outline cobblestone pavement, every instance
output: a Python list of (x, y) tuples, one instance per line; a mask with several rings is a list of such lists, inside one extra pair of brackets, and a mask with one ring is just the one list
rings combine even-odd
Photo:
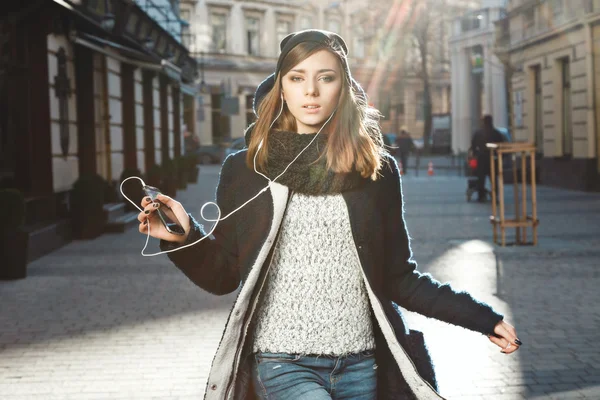
[[(409, 313), (410, 326), (424, 330), (436, 367), (442, 395), (450, 399), (600, 399), (600, 345), (595, 339), (600, 321), (600, 295), (597, 289), (600, 279), (600, 195), (539, 187), (538, 194), (540, 226), (539, 247), (499, 248), (491, 245), (490, 205), (465, 202), (465, 179), (450, 177), (408, 176), (404, 184), (408, 225), (413, 241), (413, 249), (421, 270), (430, 272), (438, 279), (472, 292), (504, 313), (508, 321), (516, 326), (524, 347), (512, 357), (504, 355), (482, 335)], [(166, 256), (142, 257), (139, 253), (146, 239), (134, 229), (122, 234), (107, 234), (95, 240), (75, 242), (30, 264), (27, 280), (0, 283), (0, 399), (196, 399), (202, 397), (210, 364), (235, 295), (218, 297), (203, 293), (167, 262)], [(203, 167), (200, 182), (178, 196), (188, 210), (198, 215), (201, 204), (213, 198), (218, 167)], [(148, 252), (158, 250), (154, 242)]]

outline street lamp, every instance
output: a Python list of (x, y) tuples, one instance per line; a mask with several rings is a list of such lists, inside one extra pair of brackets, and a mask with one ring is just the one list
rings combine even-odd
[(110, 14), (105, 14), (102, 18), (100, 23), (102, 27), (106, 30), (110, 31), (114, 28), (115, 24), (115, 17), (114, 15), (109, 13)]
[(109, 31), (112, 31), (115, 25), (115, 15), (111, 13), (110, 3), (109, 0), (104, 0), (104, 8), (105, 14), (103, 15), (100, 23), (103, 28)]

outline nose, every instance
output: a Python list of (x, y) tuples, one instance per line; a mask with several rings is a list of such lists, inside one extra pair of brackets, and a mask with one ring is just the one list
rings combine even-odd
[(306, 82), (305, 92), (307, 96), (318, 96), (318, 89), (316, 83), (311, 79), (307, 79)]

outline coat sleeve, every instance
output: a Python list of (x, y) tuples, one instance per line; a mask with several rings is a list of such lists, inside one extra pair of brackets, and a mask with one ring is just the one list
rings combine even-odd
[(383, 179), (387, 180), (385, 188), (386, 193), (385, 200), (389, 202), (385, 209), (389, 211), (389, 216), (386, 220), (385, 233), (385, 243), (386, 261), (384, 281), (386, 294), (390, 299), (408, 310), (416, 312), (428, 317), (433, 318), (485, 334), (492, 334), (495, 326), (503, 317), (486, 304), (475, 300), (468, 292), (457, 292), (448, 284), (443, 284), (433, 279), (431, 275), (420, 273), (417, 269), (417, 263), (413, 260), (409, 237), (404, 218), (404, 208), (400, 174), (395, 160), (391, 159), (389, 163), (389, 169)]
[[(221, 295), (227, 294), (236, 290), (240, 283), (240, 279), (235, 221), (236, 215), (234, 214), (228, 218), (217, 223), (217, 227), (211, 236), (192, 246), (175, 252), (167, 253), (169, 258), (190, 280), (203, 289), (214, 294)], [(232, 170), (233, 157), (229, 156), (225, 161), (222, 168), (216, 194), (216, 202), (221, 210), (221, 218), (233, 210), (233, 190), (231, 185), (234, 174)], [(185, 243), (181, 244), (161, 240), (160, 246), (163, 251), (177, 248), (194, 242), (206, 235), (205, 229), (189, 214), (191, 230)]]

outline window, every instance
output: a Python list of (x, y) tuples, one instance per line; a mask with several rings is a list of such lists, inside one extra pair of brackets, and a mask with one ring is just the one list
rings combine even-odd
[(140, 19), (138, 14), (134, 12), (131, 12), (127, 21), (126, 27), (126, 31), (131, 35), (135, 35), (136, 31), (137, 25)]
[(404, 115), (405, 111), (405, 105), (402, 101), (402, 103), (398, 103), (396, 106), (396, 114), (399, 115)]
[(246, 43), (247, 53), (250, 55), (254, 55), (256, 56), (260, 54), (259, 50), (260, 36), (260, 22), (259, 18), (255, 17), (246, 17)]
[(416, 93), (416, 120), (419, 121), (423, 121), (424, 119), (424, 93), (421, 91)]
[(541, 68), (539, 65), (533, 68), (534, 80), (535, 102), (534, 106), (535, 108), (534, 112), (535, 114), (534, 118), (535, 128), (534, 132), (535, 134), (535, 143), (538, 151), (540, 154), (543, 150), (543, 108), (542, 87), (541, 72)]
[(87, 4), (87, 8), (98, 15), (113, 14), (113, 9), (112, 2), (103, 0), (88, 0)]
[(253, 94), (250, 94), (246, 95), (246, 126), (248, 126), (252, 123), (256, 121), (256, 116), (254, 113), (253, 109), (253, 105), (254, 95)]
[(466, 16), (461, 19), (461, 30), (462, 32), (466, 32), (480, 29), (482, 17), (482, 15), (477, 13), (473, 13)]
[(572, 155), (573, 146), (572, 129), (571, 122), (572, 118), (571, 111), (571, 94), (570, 71), (569, 59), (566, 58), (561, 61), (562, 67), (562, 111), (563, 115), (562, 122), (562, 137), (563, 155), (568, 156)]
[(277, 21), (276, 31), (277, 29), (277, 47), (279, 51), (279, 45), (282, 40), (290, 33), (291, 33), (291, 22), (288, 20), (281, 20), (281, 19)]
[(390, 94), (383, 91), (381, 91), (379, 96), (379, 100), (380, 106), (378, 107), (380, 112), (382, 115), (382, 120), (390, 120), (391, 102)]
[(223, 53), (226, 51), (227, 23), (227, 15), (223, 13), (215, 12), (211, 12), (210, 17), (210, 21), (212, 29), (212, 46), (211, 50), (215, 52), (219, 52)]
[(341, 24), (339, 20), (333, 19), (329, 19), (327, 23), (327, 30), (334, 33), (341, 34)]
[(365, 56), (364, 33), (364, 29), (360, 26), (355, 25), (354, 32), (354, 47), (353, 52), (354, 57), (362, 60)]
[[(192, 44), (192, 36), (190, 30), (190, 26), (187, 24), (182, 24), (181, 27), (182, 44), (189, 49)], [(188, 23), (190, 22), (191, 16), (190, 10), (186, 9), (182, 9), (180, 13), (180, 18), (184, 21)]]
[(310, 17), (306, 16), (302, 16), (300, 19), (300, 30), (303, 30), (312, 28), (312, 22)]
[(211, 94), (211, 101), (212, 123), (212, 130), (213, 144), (219, 144), (223, 142), (226, 138), (230, 136), (230, 120), (228, 116), (222, 115), (221, 110), (222, 101), (224, 94)]
[(563, 0), (549, 0), (550, 6), (552, 13), (554, 19), (555, 19), (563, 14)]

